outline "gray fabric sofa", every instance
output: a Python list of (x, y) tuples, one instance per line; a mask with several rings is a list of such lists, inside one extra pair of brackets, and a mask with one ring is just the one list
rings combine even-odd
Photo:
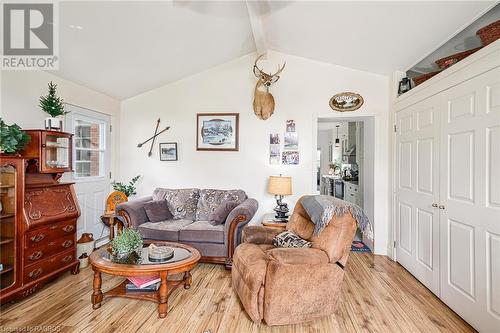
[[(241, 229), (252, 219), (258, 208), (258, 202), (254, 199), (248, 198), (244, 191), (240, 190), (188, 189), (171, 189), (157, 188), (151, 196), (129, 201), (117, 206), (116, 210), (125, 222), (125, 226), (138, 230), (145, 239), (179, 242), (192, 246), (199, 250), (202, 256), (202, 262), (208, 262), (225, 264), (227, 269), (231, 268), (234, 250), (241, 240)], [(145, 204), (153, 200), (166, 200), (173, 219), (157, 222), (150, 222), (144, 208)], [(230, 212), (224, 224), (214, 226), (207, 221), (209, 216), (223, 201), (236, 201), (239, 205)]]

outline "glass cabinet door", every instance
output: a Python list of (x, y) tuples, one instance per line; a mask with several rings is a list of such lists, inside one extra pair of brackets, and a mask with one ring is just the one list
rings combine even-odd
[(15, 283), (16, 269), (16, 245), (15, 247), (16, 225), (16, 169), (11, 165), (4, 164), (0, 166), (0, 263), (2, 266), (0, 270), (0, 289), (7, 288)]
[(66, 135), (62, 135), (46, 133), (44, 141), (42, 154), (44, 154), (44, 163), (43, 167), (44, 171), (49, 171), (53, 169), (62, 169), (69, 170), (71, 167), (70, 157), (71, 151), (71, 145), (70, 138)]

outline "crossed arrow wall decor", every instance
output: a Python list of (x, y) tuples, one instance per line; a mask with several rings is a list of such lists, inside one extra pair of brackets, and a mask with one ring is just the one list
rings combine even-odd
[(155, 129), (154, 135), (148, 139), (143, 142), (140, 143), (136, 146), (139, 148), (143, 147), (142, 146), (150, 141), (152, 141), (151, 144), (150, 149), (148, 153), (148, 157), (151, 157), (152, 155), (152, 151), (156, 137), (163, 133), (164, 132), (170, 129), (170, 126), (168, 126), (162, 130), (158, 132), (158, 130), (160, 123), (160, 118), (158, 118)]

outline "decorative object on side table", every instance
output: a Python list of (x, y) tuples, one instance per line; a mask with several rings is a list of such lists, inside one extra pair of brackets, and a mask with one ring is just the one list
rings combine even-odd
[(287, 221), (287, 213), (289, 212), (288, 205), (282, 201), (284, 196), (292, 194), (292, 181), (291, 177), (284, 176), (280, 175), (281, 176), (270, 176), (268, 184), (268, 193), (275, 195), (277, 206), (273, 209), (276, 213), (275, 218)]
[(60, 117), (70, 112), (64, 110), (64, 101), (59, 97), (56, 94), (57, 85), (51, 81), (48, 85), (49, 92), (47, 96), (41, 96), (39, 100), (39, 105), (45, 113), (51, 116), (45, 119), (45, 129), (47, 130), (62, 131), (63, 127), (63, 123)]
[(275, 213), (269, 213), (264, 215), (262, 219), (261, 224), (265, 227), (273, 228), (282, 230), (286, 229), (286, 226), (288, 221), (288, 217), (285, 219), (277, 219)]
[(119, 263), (134, 264), (140, 263), (143, 243), (142, 237), (139, 232), (129, 228), (126, 228), (118, 235), (111, 241), (111, 248), (112, 258), (113, 262)]
[(196, 149), (199, 151), (239, 151), (239, 113), (197, 113), (197, 145)]
[(354, 111), (358, 109), (363, 105), (364, 101), (361, 95), (355, 93), (349, 92), (344, 92), (335, 95), (331, 98), (329, 104), (331, 108), (335, 111), (344, 112)]
[(177, 161), (178, 159), (178, 154), (177, 143), (173, 142), (169, 142), (165, 143), (161, 143), (159, 144), (160, 156), (160, 161)]

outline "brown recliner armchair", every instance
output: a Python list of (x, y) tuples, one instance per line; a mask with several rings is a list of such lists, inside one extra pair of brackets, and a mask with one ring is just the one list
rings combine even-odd
[(259, 226), (247, 226), (243, 231), (243, 243), (237, 247), (233, 257), (232, 284), (250, 318), (257, 323), (264, 319), (268, 325), (279, 325), (292, 324), (310, 321), (320, 317), (333, 314), (336, 310), (344, 274), (344, 267), (347, 261), (356, 229), (356, 221), (349, 213), (339, 217), (333, 217), (328, 226), (317, 236), (313, 235), (314, 225), (298, 200), (286, 229), (313, 243), (311, 248), (275, 248), (272, 244), (273, 237), (283, 231)]

